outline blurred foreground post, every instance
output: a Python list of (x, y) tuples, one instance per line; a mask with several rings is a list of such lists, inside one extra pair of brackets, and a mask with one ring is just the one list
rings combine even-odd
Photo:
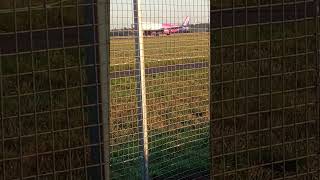
[(136, 91), (138, 110), (138, 115), (139, 145), (141, 156), (143, 158), (143, 162), (142, 170), (144, 179), (147, 180), (149, 179), (148, 164), (148, 139), (147, 118), (146, 97), (145, 74), (144, 50), (143, 32), (142, 25), (142, 14), (140, 0), (133, 0), (134, 12), (134, 24), (135, 46), (136, 68), (135, 72), (136, 80)]
[(109, 113), (110, 111), (109, 105), (110, 99), (110, 91), (109, 86), (110, 78), (109, 74), (110, 61), (109, 57), (110, 45), (109, 37), (110, 27), (109, 28), (110, 20), (110, 0), (97, 0), (98, 28), (98, 32), (99, 54), (100, 72), (101, 92), (100, 91), (101, 97), (101, 101), (102, 115), (101, 113), (103, 132), (103, 151), (104, 171), (105, 180), (110, 179), (110, 156), (109, 158), (110, 152), (110, 135), (109, 137), (110, 129)]

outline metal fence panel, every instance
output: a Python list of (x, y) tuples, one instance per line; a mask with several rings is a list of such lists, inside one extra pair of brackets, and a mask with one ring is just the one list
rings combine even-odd
[[(209, 150), (208, 89), (209, 36), (209, 0), (194, 1), (190, 0), (156, 1), (141, 0), (141, 7), (144, 32), (144, 45), (146, 96), (146, 104), (148, 129), (149, 177), (153, 179), (208, 178), (209, 172)], [(137, 64), (136, 43), (134, 36), (138, 34), (134, 18), (134, 1), (126, 0), (113, 0), (111, 5), (111, 87), (111, 170), (113, 179), (141, 179), (143, 175), (142, 169), (143, 163), (142, 154), (139, 131), (142, 127), (138, 122), (141, 117), (139, 94), (140, 96), (139, 86), (141, 75)], [(191, 17), (189, 33), (179, 33), (167, 35), (163, 34), (165, 30), (150, 30), (162, 26), (157, 24), (170, 22), (181, 26), (186, 15)]]
[(0, 179), (6, 180), (13, 179), (103, 179), (104, 171), (102, 121), (101, 104), (99, 80), (99, 44), (97, 30), (97, 4), (95, 0), (12, 0), (0, 2), (0, 110)]
[(258, 1), (252, 0), (241, 1), (225, 0), (211, 0), (211, 78), (210, 82), (211, 92), (211, 139), (212, 175), (213, 179), (319, 179), (319, 11), (319, 0), (297, 0), (293, 1), (279, 0), (262, 0)]

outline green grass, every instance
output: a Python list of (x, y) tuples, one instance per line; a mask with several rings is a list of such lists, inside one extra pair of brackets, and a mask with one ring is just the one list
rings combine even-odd
[[(209, 124), (208, 119), (208, 68), (203, 69), (187, 70), (163, 73), (158, 75), (148, 75), (146, 79), (149, 129), (150, 169), (150, 175), (153, 177), (169, 177), (182, 172), (198, 169), (208, 170), (209, 157), (208, 150), (208, 128)], [(135, 91), (135, 79), (129, 77), (114, 79), (111, 82), (111, 92), (118, 95), (111, 96), (112, 102), (111, 115), (113, 134), (112, 144), (114, 151), (112, 158), (113, 170), (115, 179), (130, 177), (134, 179), (139, 177), (139, 172), (138, 150), (137, 146), (138, 142)], [(123, 156), (124, 152), (129, 152), (129, 156)], [(122, 167), (124, 163), (126, 167)], [(202, 150), (202, 153), (197, 153)]]
[[(146, 76), (148, 120), (150, 160), (150, 177), (157, 178), (171, 177), (182, 172), (193, 171), (192, 174), (197, 169), (208, 170), (209, 166), (208, 135), (208, 68), (203, 69), (185, 70), (149, 75)], [(135, 94), (135, 90), (136, 86), (134, 77), (124, 77), (111, 80), (111, 102), (112, 138), (111, 144), (113, 148), (112, 161), (113, 179), (139, 179), (141, 173), (138, 149), (137, 122), (136, 110), (137, 106)], [(209, 48), (209, 35), (206, 33), (168, 36), (145, 38), (145, 55), (146, 67), (154, 67), (170, 65), (203, 62), (208, 62)], [(120, 39), (115, 38), (111, 40), (111, 72), (131, 69), (135, 69), (134, 48), (134, 39), (130, 38)]]
[[(317, 162), (319, 156), (317, 151), (319, 147), (317, 134), (319, 130), (315, 128), (319, 119), (317, 96), (318, 63), (315, 55), (316, 49), (316, 40), (314, 34), (316, 30), (314, 20), (302, 20), (298, 22), (276, 23), (270, 24), (245, 26), (213, 30), (211, 38), (214, 43), (212, 51), (213, 58), (212, 67), (212, 86), (213, 94), (211, 104), (213, 117), (211, 125), (212, 148), (212, 169), (218, 178), (233, 178), (237, 169), (238, 179), (263, 179), (280, 178), (316, 171), (318, 167)], [(316, 173), (309, 173), (310, 177), (318, 178)], [(246, 39), (246, 28), (248, 36)], [(311, 158), (304, 158), (311, 155)]]
[[(250, 37), (246, 41), (244, 27), (235, 27), (235, 38), (232, 29), (213, 31), (213, 37), (215, 43), (212, 74), (213, 106), (214, 121), (211, 125), (213, 144), (211, 155), (209, 151), (208, 68), (175, 71), (146, 76), (150, 161), (150, 173), (153, 178), (167, 178), (183, 172), (209, 169), (209, 155), (218, 156), (223, 153), (232, 153), (236, 149), (240, 153), (236, 156), (232, 154), (213, 160), (212, 168), (218, 172), (224, 168), (229, 172), (242, 168), (248, 168), (248, 172), (239, 172), (245, 178), (258, 179), (262, 177), (268, 178), (272, 172), (269, 166), (249, 168), (257, 164), (247, 164), (252, 162), (263, 164), (273, 161), (285, 161), (291, 164), (289, 158), (302, 157), (315, 152), (317, 142), (309, 138), (316, 137), (316, 132), (307, 127), (314, 125), (306, 120), (317, 119), (319, 115), (314, 106), (316, 96), (314, 87), (317, 77), (316, 73), (317, 63), (313, 54), (303, 55), (305, 49), (309, 52), (314, 50), (315, 46), (311, 38), (306, 40), (301, 36), (296, 41), (287, 38), (283, 44), (281, 37), (290, 38), (313, 33), (311, 21), (297, 23), (297, 31), (292, 31), (293, 23), (285, 23), (286, 34), (282, 34), (282, 23), (275, 24), (271, 27), (267, 25), (248, 27)], [(37, 149), (41, 154), (41, 173), (50, 172), (52, 159), (47, 152), (82, 147), (90, 143), (89, 129), (83, 129), (83, 125), (90, 125), (90, 109), (79, 109), (83, 102), (89, 104), (88, 97), (91, 91), (87, 89), (81, 89), (82, 82), (87, 80), (87, 71), (80, 72), (79, 67), (85, 65), (85, 50), (70, 49), (65, 52), (57, 50), (49, 51), (49, 59), (46, 53), (35, 53), (32, 61), (30, 54), (2, 57), (1, 61), (3, 80), (2, 92), (5, 98), (1, 99), (4, 118), (0, 134), (7, 138), (14, 138), (5, 142), (4, 152), (0, 152), (0, 158), (17, 158), (20, 154), (18, 137), (20, 130), (25, 137), (22, 142), (31, 142), (22, 148), (22, 154), (27, 155), (34, 154)], [(138, 179), (141, 175), (139, 160), (137, 117), (136, 86), (134, 76), (111, 79), (111, 160), (112, 178), (117, 179)], [(209, 62), (209, 33), (196, 33), (179, 35), (145, 38), (145, 49), (146, 67), (153, 67), (200, 62)], [(134, 69), (134, 38), (119, 39), (114, 37), (111, 41), (111, 72)], [(55, 165), (62, 171), (68, 169), (68, 152), (62, 151)], [(72, 150), (72, 162), (79, 162), (78, 167), (83, 167), (81, 161), (86, 155), (83, 151)], [(306, 171), (306, 164), (314, 162), (302, 158), (294, 161), (297, 165), (296, 172)], [(12, 173), (11, 179), (18, 178), (14, 173), (20, 164), (15, 162), (7, 172)], [(31, 174), (37, 170), (34, 163), (26, 164)], [(244, 107), (244, 102), (242, 98), (248, 98), (248, 111)], [(40, 113), (35, 117), (31, 115), (35, 110)], [(221, 50), (216, 47), (221, 45), (228, 45)], [(54, 92), (49, 92), (49, 80)], [(227, 100), (223, 104), (217, 101), (222, 99)], [(309, 32), (303, 32), (305, 24)], [(224, 80), (224, 86), (216, 84)], [(236, 42), (235, 52), (231, 47)], [(13, 117), (20, 112), (22, 117)], [(239, 116), (233, 119), (235, 111)], [(282, 128), (282, 122), (289, 127)], [(302, 54), (295, 56), (296, 50)], [(247, 119), (243, 116), (251, 112)], [(260, 29), (260, 36), (255, 32)], [(49, 65), (53, 71), (48, 72)], [(257, 42), (260, 37), (260, 48)], [(9, 22), (10, 18), (3, 16)], [(38, 72), (33, 76), (33, 70)], [(18, 97), (21, 93), (20, 104)], [(20, 128), (20, 121), (24, 128)], [(282, 137), (286, 144), (282, 144)], [(36, 132), (41, 134), (35, 137)], [(245, 43), (250, 43), (247, 48)], [(68, 128), (73, 128), (69, 133)], [(36, 95), (34, 100), (34, 90)]]
[[(209, 48), (209, 33), (192, 33), (194, 34), (189, 34), (155, 37), (150, 37), (144, 38), (145, 56), (145, 64), (146, 68), (151, 67), (170, 65), (191, 63), (202, 62), (208, 62)], [(134, 48), (135, 42), (133, 37), (113, 37), (111, 40), (110, 60), (111, 68), (111, 72), (116, 71), (127, 70), (135, 68), (135, 53)]]
[[(71, 168), (83, 168), (85, 159), (88, 166), (99, 164), (90, 153), (97, 147), (86, 147), (92, 144), (90, 135), (98, 136), (98, 130), (93, 127), (99, 123), (94, 120), (95, 108), (94, 95), (97, 91), (91, 87), (83, 87), (88, 84), (95, 83), (95, 78), (90, 77), (94, 71), (93, 62), (86, 62), (89, 48), (82, 47), (60, 50), (48, 50), (48, 52), (36, 52), (10, 56), (1, 56), (2, 92), (4, 96), (1, 100), (2, 120), (0, 124), (0, 137), (5, 137), (4, 148), (0, 148), (0, 161), (7, 160), (5, 168), (0, 162), (0, 172), (6, 171), (5, 179), (20, 179), (20, 164), (18, 160), (21, 152), (23, 156), (31, 156), (23, 161), (24, 176), (34, 176), (39, 173), (48, 174), (53, 171), (53, 164), (56, 171), (67, 171)], [(147, 97), (149, 129), (150, 171), (152, 177), (170, 177), (182, 172), (198, 169), (208, 170), (209, 155), (208, 146), (208, 68), (193, 70), (183, 70), (147, 76)], [(114, 179), (138, 179), (141, 175), (138, 154), (135, 78), (130, 77), (111, 79), (111, 167)], [(147, 68), (170, 65), (203, 62), (209, 62), (209, 33), (204, 33), (188, 34), (145, 38), (145, 62)], [(61, 27), (63, 22), (65, 27), (88, 23), (85, 16), (77, 17), (73, 15), (84, 13), (85, 7), (77, 9), (75, 0), (69, 0), (63, 3), (62, 15), (56, 8), (62, 7), (59, 3), (48, 9), (47, 19), (45, 9), (35, 10), (31, 12), (4, 13), (0, 14), (1, 23), (0, 28), (0, 33), (10, 33), (16, 31), (38, 30)], [(135, 69), (135, 62), (134, 39), (131, 37), (124, 39), (115, 38), (111, 40), (111, 72)], [(74, 173), (74, 179), (84, 179), (85, 170), (81, 169)], [(0, 6), (10, 10), (14, 7), (13, 3), (2, 1)], [(31, 6), (40, 6), (44, 3), (39, 0), (33, 0)], [(19, 7), (23, 8), (29, 6), (24, 2), (17, 2)], [(19, 136), (23, 136), (21, 148)], [(48, 0), (47, 4), (51, 4), (54, 0)], [(36, 153), (40, 153), (39, 157), (33, 157)], [(13, 26), (16, 19), (17, 28)], [(31, 15), (31, 22), (27, 20)]]

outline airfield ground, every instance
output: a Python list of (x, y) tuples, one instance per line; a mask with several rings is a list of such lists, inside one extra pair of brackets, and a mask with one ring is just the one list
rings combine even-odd
[[(152, 178), (160, 178), (169, 177), (174, 174), (180, 174), (180, 177), (191, 176), (194, 172), (208, 174), (209, 162), (209, 131), (208, 110), (209, 106), (208, 83), (209, 73), (208, 69), (209, 55), (209, 33), (191, 33), (189, 34), (179, 34), (168, 36), (151, 37), (145, 38), (145, 54), (146, 68), (154, 68), (154, 73), (149, 73), (146, 77), (149, 138), (150, 162), (150, 170)], [(138, 142), (137, 115), (136, 108), (137, 104), (135, 94), (135, 78), (132, 73), (124, 76), (114, 76), (111, 80), (111, 122), (112, 120), (111, 141), (112, 148), (111, 161), (112, 169), (114, 173), (114, 178), (118, 178), (131, 176), (135, 177), (139, 177)], [(111, 38), (111, 74), (132, 71), (135, 66), (134, 38)], [(192, 64), (184, 69), (181, 65)], [(172, 67), (169, 69), (163, 68), (168, 66)], [(195, 64), (206, 64), (201, 66)]]

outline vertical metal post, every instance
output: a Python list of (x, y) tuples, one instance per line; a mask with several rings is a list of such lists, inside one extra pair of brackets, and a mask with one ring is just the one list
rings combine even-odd
[(139, 146), (141, 155), (143, 162), (142, 160), (143, 167), (142, 165), (143, 178), (147, 180), (149, 179), (148, 164), (148, 155), (149, 157), (148, 148), (148, 139), (147, 118), (146, 97), (145, 74), (144, 48), (142, 21), (141, 0), (133, 0), (134, 12), (134, 27), (135, 43), (136, 65), (136, 70), (135, 74), (136, 78), (136, 91), (138, 110), (138, 119), (139, 141)]
[[(316, 66), (317, 80), (316, 89), (317, 93), (317, 97), (316, 104), (317, 102), (316, 108), (317, 106), (316, 113), (317, 114), (318, 114), (317, 124), (318, 132), (318, 143), (320, 143), (320, 124), (319, 120), (320, 108), (320, 67), (319, 56), (320, 52), (319, 41), (319, 30), (320, 32), (319, 25), (320, 7), (320, 3), (319, 0), (315, 0), (315, 4), (316, 8), (315, 12), (316, 30), (315, 34), (316, 48), (315, 54), (316, 56)], [(320, 158), (318, 158), (318, 165), (320, 162)], [(320, 147), (318, 147), (318, 152), (320, 152)], [(320, 168), (320, 167), (318, 167), (318, 172)]]
[(109, 16), (110, 10), (109, 8), (110, 4), (110, 0), (97, 0), (97, 4), (98, 36), (99, 49), (100, 75), (101, 89), (100, 93), (101, 99), (102, 105), (101, 103), (102, 112), (101, 116), (102, 120), (103, 132), (103, 154), (102, 152), (104, 163), (104, 175), (106, 180), (110, 179), (110, 154), (109, 149), (110, 151), (109, 127), (110, 129), (109, 112), (110, 93), (109, 84), (109, 62), (110, 64), (109, 55), (111, 53), (108, 53), (110, 49), (108, 37), (109, 33), (109, 26), (110, 20)]
[[(93, 162), (99, 163), (100, 167), (96, 167), (94, 168), (90, 167), (86, 167), (88, 176), (87, 179), (99, 180), (106, 179), (108, 180), (110, 175), (109, 170), (109, 136), (108, 132), (109, 124), (108, 125), (109, 119), (109, 110), (108, 101), (109, 103), (108, 76), (109, 68), (107, 56), (107, 22), (107, 12), (106, 5), (108, 0), (97, 0), (97, 5), (96, 6), (97, 10), (95, 13), (94, 7), (89, 8), (85, 8), (84, 12), (85, 18), (85, 23), (87, 25), (96, 23), (98, 24), (97, 28), (94, 28), (93, 34), (91, 33), (79, 34), (83, 35), (85, 40), (90, 43), (90, 47), (86, 47), (86, 61), (85, 59), (87, 65), (92, 64), (97, 65), (99, 62), (100, 66), (100, 71), (98, 72), (96, 67), (94, 72), (87, 72), (86, 74), (87, 78), (98, 83), (96, 74), (99, 73), (100, 82), (101, 85), (99, 90), (95, 89), (88, 89), (85, 93), (91, 101), (89, 102), (94, 102), (98, 108), (102, 108), (101, 112), (93, 112), (88, 113), (90, 124), (94, 124), (96, 126), (90, 128), (89, 134), (90, 144), (96, 144), (97, 142), (101, 143), (103, 140), (103, 152), (101, 152), (100, 148), (90, 147), (90, 157)], [(101, 117), (103, 132), (100, 134), (99, 124), (100, 120)], [(86, 4), (94, 5), (94, 0), (86, 0)], [(98, 43), (98, 49), (96, 52), (94, 46), (95, 38)], [(101, 99), (101, 107), (99, 107), (99, 101), (98, 97), (102, 98)], [(103, 135), (100, 141), (99, 135)], [(102, 163), (104, 163), (103, 169), (101, 169)], [(105, 178), (102, 177), (103, 174)]]
[(213, 27), (214, 27), (211, 18), (213, 18), (212, 14), (211, 14), (214, 9), (213, 10), (213, 5), (214, 3), (210, 1), (209, 6), (209, 18), (208, 23), (209, 21), (209, 34), (210, 32), (209, 38), (210, 36), (209, 45), (209, 76), (208, 81), (209, 79), (209, 85), (208, 89), (209, 93), (209, 111), (208, 109), (209, 115), (209, 157), (210, 161), (209, 166), (209, 174), (210, 180), (213, 180), (213, 158), (213, 153), (212, 153), (214, 149), (213, 146), (213, 135), (211, 134), (213, 130), (212, 128), (213, 114), (212, 115), (213, 109), (213, 88), (210, 86), (213, 84), (213, 80), (214, 78), (212, 76), (214, 73), (212, 68), (211, 68), (213, 65), (212, 58), (214, 57), (212, 47), (213, 49), (214, 40), (213, 29), (210, 28)]

